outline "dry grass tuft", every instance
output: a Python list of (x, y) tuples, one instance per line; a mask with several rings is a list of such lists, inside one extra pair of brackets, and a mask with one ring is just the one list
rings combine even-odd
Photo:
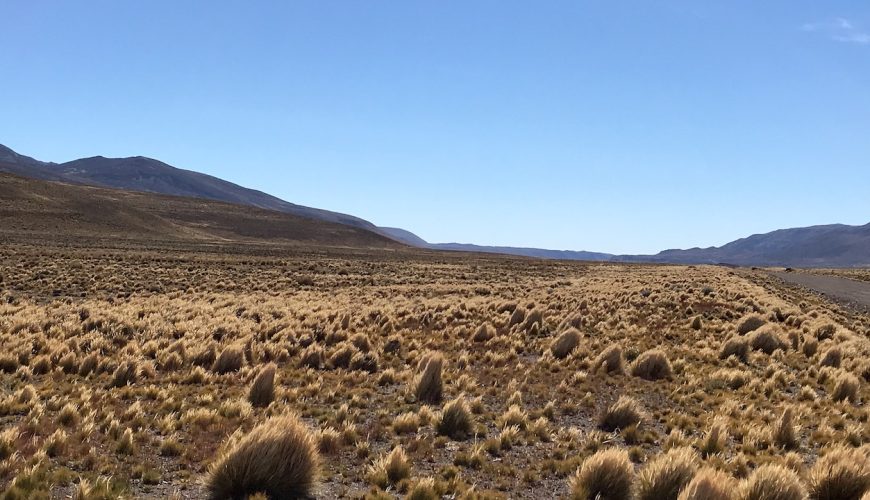
[(741, 319), (738, 325), (737, 329), (738, 335), (745, 335), (763, 326), (766, 322), (760, 315), (756, 314), (751, 314)]
[(551, 352), (556, 359), (563, 359), (565, 358), (578, 347), (581, 339), (581, 333), (575, 328), (570, 328), (559, 335), (550, 346)]
[(732, 500), (736, 498), (735, 492), (738, 485), (736, 481), (730, 476), (721, 471), (712, 468), (706, 467), (697, 472), (694, 477), (682, 491), (678, 496), (678, 500)]
[(680, 492), (692, 479), (697, 469), (697, 457), (692, 449), (683, 447), (671, 449), (665, 453), (654, 458), (643, 467), (638, 475), (636, 498), (640, 500), (676, 500)]
[(627, 451), (619, 449), (608, 449), (597, 452), (585, 460), (577, 471), (569, 480), (570, 500), (623, 500), (632, 499), (634, 474), (634, 467), (630, 460)]
[(631, 365), (630, 372), (632, 376), (639, 377), (648, 380), (653, 380), (668, 379), (672, 377), (673, 371), (669, 360), (664, 351), (658, 349), (654, 349), (642, 353)]
[(741, 486), (739, 500), (804, 500), (808, 498), (807, 493), (798, 476), (793, 470), (777, 464), (765, 464), (754, 470)]
[(212, 371), (218, 374), (225, 374), (239, 371), (244, 363), (244, 352), (241, 346), (235, 345), (231, 345), (224, 348), (213, 364), (211, 368)]
[(267, 407), (274, 400), (274, 386), (277, 367), (274, 363), (269, 363), (259, 371), (252, 383), (248, 393), (248, 401), (255, 407)]
[(302, 498), (310, 495), (319, 475), (320, 459), (313, 436), (297, 417), (289, 415), (272, 418), (257, 426), (222, 454), (209, 470), (207, 489), (212, 500), (237, 499), (256, 493), (263, 493), (272, 498)]
[(645, 418), (645, 413), (639, 403), (633, 398), (626, 396), (621, 396), (614, 404), (610, 406), (599, 416), (598, 423), (599, 428), (608, 432), (624, 429), (630, 426), (640, 425)]
[(474, 425), (473, 418), (464, 396), (461, 395), (445, 405), (436, 424), (436, 430), (439, 435), (447, 436), (455, 440), (464, 440), (472, 434)]
[(591, 368), (593, 372), (598, 373), (602, 372), (616, 375), (623, 374), (625, 370), (624, 365), (624, 360), (622, 350), (618, 345), (611, 345), (598, 355), (593, 362)]
[(444, 358), (442, 354), (435, 352), (430, 353), (420, 360), (418, 367), (418, 373), (414, 380), (413, 388), (417, 401), (433, 404), (437, 404), (442, 400), (443, 394), (442, 369), (444, 362)]
[(810, 471), (809, 486), (810, 497), (815, 500), (827, 500), (858, 499), (866, 492), (870, 492), (870, 450), (866, 447), (858, 449), (839, 446), (829, 451), (817, 461)]

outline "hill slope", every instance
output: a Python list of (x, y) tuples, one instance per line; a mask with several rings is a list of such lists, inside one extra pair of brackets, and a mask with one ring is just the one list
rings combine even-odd
[(110, 238), (122, 240), (165, 240), (215, 242), (272, 242), (310, 245), (376, 248), (397, 248), (401, 245), (385, 237), (357, 227), (317, 220), (265, 209), (210, 200), (135, 192), (39, 180), (0, 173), (0, 235), (5, 237), (70, 238)]
[(293, 204), (259, 191), (243, 187), (207, 174), (177, 168), (157, 160), (140, 156), (124, 158), (107, 158), (100, 156), (80, 159), (60, 164), (44, 162), (19, 154), (7, 147), (0, 145), (0, 171), (43, 180), (55, 180), (81, 184), (129, 190), (208, 199), (246, 205), (283, 212), (302, 217), (349, 225), (377, 232), (377, 227), (372, 223), (350, 215)]

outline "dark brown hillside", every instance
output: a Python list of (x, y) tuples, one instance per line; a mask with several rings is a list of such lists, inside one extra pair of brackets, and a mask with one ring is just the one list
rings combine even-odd
[(43, 237), (55, 239), (72, 238), (112, 238), (131, 240), (223, 241), (293, 243), (320, 246), (339, 246), (373, 248), (399, 247), (400, 245), (380, 235), (358, 228), (253, 207), (207, 200), (101, 188), (31, 179), (0, 173), (0, 233), (6, 238), (17, 236)]

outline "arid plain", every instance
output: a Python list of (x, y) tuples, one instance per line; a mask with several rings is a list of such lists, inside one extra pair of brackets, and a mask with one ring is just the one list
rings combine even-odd
[(257, 440), (279, 423), (295, 431), (299, 494), (322, 498), (597, 498), (777, 498), (859, 499), (870, 486), (868, 399), (870, 395), (870, 318), (778, 281), (765, 272), (722, 267), (591, 264), (399, 249), (363, 250), (247, 245), (211, 246), (161, 242), (100, 244), (10, 238), (0, 248), (0, 378), (4, 390), (0, 405), (0, 484), (5, 498), (244, 497), (232, 460), (269, 460), (268, 453), (256, 452)]

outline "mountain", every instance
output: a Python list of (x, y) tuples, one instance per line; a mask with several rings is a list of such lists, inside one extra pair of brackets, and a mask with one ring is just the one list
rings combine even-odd
[(154, 193), (201, 198), (253, 206), (287, 213), (302, 217), (349, 225), (377, 232), (378, 228), (372, 223), (350, 215), (293, 204), (259, 191), (251, 189), (205, 174), (177, 168), (157, 160), (141, 156), (124, 158), (107, 158), (100, 156), (80, 159), (60, 164), (43, 162), (20, 154), (0, 144), (0, 171), (38, 179), (63, 181), (73, 183)]
[(0, 242), (9, 239), (51, 240), (57, 242), (76, 239), (123, 241), (139, 240), (146, 243), (196, 242), (221, 244), (239, 242), (304, 245), (314, 247), (407, 248), (393, 240), (364, 229), (344, 224), (328, 222), (266, 209), (199, 198), (174, 196), (64, 183), (23, 177), (0, 172)]
[(831, 224), (778, 230), (763, 234), (758, 234), (736, 240), (720, 247), (698, 248), (683, 250), (666, 250), (652, 256), (618, 256), (619, 260), (627, 261), (701, 264), (706, 263), (723, 263), (748, 266), (833, 267), (870, 267), (870, 224), (855, 226), (839, 224)]
[(209, 175), (177, 168), (154, 159), (139, 156), (126, 158), (90, 157), (59, 164), (39, 161), (0, 145), (0, 171), (37, 179), (213, 200), (280, 212), (305, 219), (339, 224), (365, 230), (407, 245), (428, 249), (505, 254), (538, 258), (599, 261), (677, 263), (688, 264), (721, 263), (739, 265), (808, 267), (849, 267), (870, 266), (870, 224), (863, 226), (831, 225), (784, 229), (740, 239), (719, 247), (666, 250), (654, 255), (614, 255), (596, 252), (489, 246), (453, 243), (429, 243), (411, 232), (400, 228), (379, 227), (363, 219), (345, 214), (293, 204), (257, 190), (249, 189)]

